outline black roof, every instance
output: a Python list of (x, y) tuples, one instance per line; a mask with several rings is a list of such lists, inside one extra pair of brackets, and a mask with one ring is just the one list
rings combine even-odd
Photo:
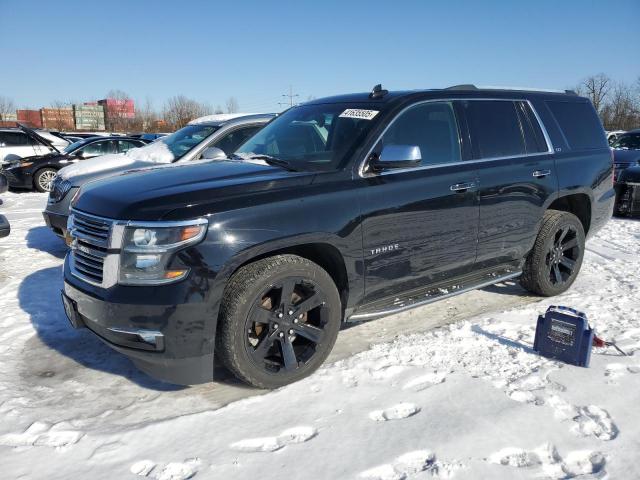
[(369, 103), (372, 105), (383, 105), (399, 99), (414, 97), (436, 98), (445, 95), (448, 97), (453, 98), (460, 96), (471, 97), (483, 97), (492, 96), (497, 98), (511, 96), (515, 94), (523, 94), (527, 96), (561, 96), (566, 98), (577, 99), (583, 97), (578, 97), (576, 93), (570, 90), (549, 90), (498, 88), (479, 88), (471, 84), (464, 84), (445, 88), (437, 89), (408, 90), (400, 91), (390, 91), (382, 96), (372, 98), (370, 92), (347, 94), (315, 99), (306, 103), (310, 104), (341, 103)]

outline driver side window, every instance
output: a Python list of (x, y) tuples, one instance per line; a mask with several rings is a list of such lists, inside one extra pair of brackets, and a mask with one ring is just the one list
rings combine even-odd
[(92, 143), (88, 145), (81, 149), (81, 151), (85, 157), (90, 157), (108, 154), (111, 153), (115, 153), (115, 147), (113, 141), (109, 140), (110, 141), (100, 141)]
[(453, 106), (450, 102), (431, 102), (421, 104), (411, 107), (394, 120), (381, 139), (376, 150), (380, 153), (385, 146), (416, 146), (420, 148), (421, 166), (457, 162), (461, 160), (460, 138)]

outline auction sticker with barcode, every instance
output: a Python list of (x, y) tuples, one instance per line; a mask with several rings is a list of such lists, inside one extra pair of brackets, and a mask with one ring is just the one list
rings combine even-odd
[(357, 109), (347, 109), (339, 115), (343, 118), (353, 118), (360, 119), (371, 120), (380, 112), (375, 110)]

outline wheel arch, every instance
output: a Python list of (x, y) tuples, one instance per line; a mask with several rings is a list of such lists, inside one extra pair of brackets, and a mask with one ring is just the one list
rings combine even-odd
[(588, 233), (591, 226), (592, 210), (592, 202), (590, 197), (585, 193), (573, 193), (558, 197), (554, 201), (549, 204), (548, 209), (562, 211), (574, 214), (581, 222), (586, 236)]

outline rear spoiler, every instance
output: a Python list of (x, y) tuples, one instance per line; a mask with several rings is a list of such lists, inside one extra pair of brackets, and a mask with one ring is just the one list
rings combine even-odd
[(61, 153), (50, 140), (47, 139), (38, 134), (36, 131), (20, 123), (17, 123), (18, 127), (23, 131), (30, 137), (40, 143), (55, 150), (56, 152)]

